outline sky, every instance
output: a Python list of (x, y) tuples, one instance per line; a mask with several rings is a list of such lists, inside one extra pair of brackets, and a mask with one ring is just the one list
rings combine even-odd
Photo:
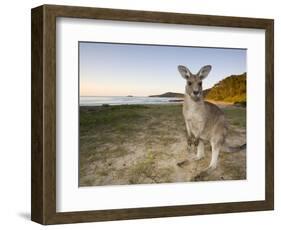
[(224, 78), (234, 74), (240, 74), (246, 72), (246, 49), (215, 48), (176, 46), (153, 45), (117, 44), (111, 43), (79, 42), (79, 66), (80, 88), (80, 96), (126, 96), (130, 95), (137, 96), (146, 96), (165, 93), (166, 92), (173, 92), (184, 93), (185, 84), (186, 82), (181, 76), (177, 68), (178, 65), (186, 65), (192, 73), (197, 73), (202, 66), (207, 65), (212, 65), (212, 69), (209, 75), (203, 82), (203, 89), (209, 88)]

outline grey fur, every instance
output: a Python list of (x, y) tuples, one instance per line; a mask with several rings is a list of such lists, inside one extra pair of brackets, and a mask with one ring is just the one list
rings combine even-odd
[(216, 169), (220, 151), (231, 152), (238, 151), (246, 148), (246, 144), (236, 147), (227, 146), (225, 141), (228, 131), (227, 123), (223, 112), (215, 105), (209, 102), (203, 100), (203, 95), (202, 80), (206, 78), (211, 70), (211, 65), (204, 66), (199, 70), (197, 74), (192, 74), (190, 70), (185, 66), (179, 65), (178, 69), (181, 75), (186, 81), (185, 94), (183, 106), (183, 114), (186, 126), (188, 140), (188, 144), (195, 143), (197, 146), (197, 152), (196, 159), (201, 159), (204, 155), (204, 142), (206, 141), (210, 142), (212, 150), (212, 157), (208, 169)]

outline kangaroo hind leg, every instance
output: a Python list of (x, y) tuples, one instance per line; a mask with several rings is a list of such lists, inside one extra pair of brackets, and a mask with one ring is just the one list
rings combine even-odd
[(202, 159), (205, 155), (204, 142), (201, 140), (200, 139), (197, 147), (197, 151), (196, 160), (198, 160)]
[(218, 163), (218, 159), (221, 147), (222, 147), (222, 141), (214, 141), (216, 142), (211, 142), (212, 154), (211, 160), (208, 168), (209, 170), (213, 170), (216, 169)]

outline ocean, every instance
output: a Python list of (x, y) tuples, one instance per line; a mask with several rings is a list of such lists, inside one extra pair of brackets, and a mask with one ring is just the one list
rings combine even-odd
[(105, 104), (112, 105), (123, 105), (152, 104), (165, 104), (178, 103), (182, 103), (176, 100), (182, 100), (182, 98), (166, 97), (152, 97), (132, 96), (133, 97), (127, 96), (81, 96), (80, 99), (80, 106), (100, 106)]

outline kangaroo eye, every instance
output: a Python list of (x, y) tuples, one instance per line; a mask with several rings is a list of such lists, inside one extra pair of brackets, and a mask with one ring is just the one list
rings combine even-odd
[(188, 81), (188, 85), (191, 86), (192, 84), (192, 82), (190, 81)]
[(202, 82), (199, 82), (198, 85), (201, 86), (202, 86)]

